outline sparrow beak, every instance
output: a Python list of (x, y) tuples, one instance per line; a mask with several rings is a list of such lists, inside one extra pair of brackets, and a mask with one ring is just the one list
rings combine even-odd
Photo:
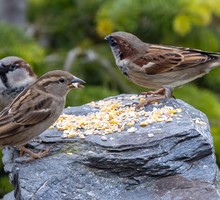
[(82, 88), (85, 86), (81, 84), (86, 84), (84, 83), (86, 82), (81, 79), (74, 76), (73, 79), (69, 85), (69, 88)]
[(110, 37), (109, 35), (104, 38), (106, 41), (110, 41), (109, 40), (111, 36)]
[(104, 38), (109, 44), (109, 45), (113, 47), (117, 45), (117, 41), (111, 36), (109, 35)]
[(9, 72), (8, 71), (8, 67), (6, 67), (1, 61), (0, 63), (0, 72), (1, 74)]

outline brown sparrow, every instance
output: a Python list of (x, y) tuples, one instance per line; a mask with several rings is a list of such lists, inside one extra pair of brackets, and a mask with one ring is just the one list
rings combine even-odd
[(10, 56), (4, 58), (0, 60), (0, 110), (1, 110), (6, 106), (25, 88), (31, 84), (36, 81), (37, 77), (33, 71), (31, 69), (28, 63), (27, 63), (21, 58), (14, 56)]
[(147, 98), (143, 104), (138, 106), (139, 107), (160, 99), (172, 97), (172, 92), (173, 88), (180, 86), (206, 74), (212, 69), (219, 65), (220, 65), (220, 53), (213, 53), (200, 50), (180, 47), (160, 45), (145, 43), (131, 33), (123, 32), (115, 32), (105, 37), (110, 46), (116, 62), (116, 64), (125, 76), (133, 82), (143, 87), (158, 90), (144, 93), (145, 94), (151, 94), (151, 97)]
[(55, 122), (62, 112), (65, 105), (66, 96), (70, 89), (75, 88), (81, 88), (85, 82), (69, 73), (61, 70), (56, 70), (47, 73), (40, 77), (36, 82), (29, 86), (25, 89), (13, 100), (11, 104), (4, 109), (0, 114), (0, 147), (7, 146), (15, 146), (19, 149), (28, 153), (33, 157), (40, 157), (29, 150), (21, 146), (42, 133), (45, 130)]

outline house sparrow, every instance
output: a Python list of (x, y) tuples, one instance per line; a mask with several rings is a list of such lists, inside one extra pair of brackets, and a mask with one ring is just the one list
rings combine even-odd
[(28, 63), (27, 63), (21, 58), (14, 56), (10, 56), (4, 58), (0, 60), (0, 111), (6, 106), (25, 88), (31, 84), (36, 81), (37, 77), (33, 71), (31, 69)]
[(151, 96), (147, 98), (145, 102), (137, 106), (140, 107), (154, 101), (160, 100), (160, 99), (172, 97), (172, 92), (173, 88), (180, 86), (206, 74), (212, 69), (219, 65), (220, 65), (220, 53), (213, 53), (200, 50), (187, 48), (152, 44), (145, 43), (132, 34), (125, 32), (115, 32), (105, 37), (110, 46), (116, 62), (116, 64), (125, 76), (133, 82), (143, 87), (157, 90), (143, 93), (147, 95), (150, 94)]
[(20, 145), (22, 145), (39, 135), (50, 126), (55, 122), (62, 112), (65, 105), (66, 96), (70, 89), (75, 88), (81, 88), (85, 82), (69, 73), (61, 70), (57, 70), (46, 73), (36, 81), (36, 82), (29, 86), (25, 89), (13, 100), (11, 104), (1, 111), (0, 116), (0, 147), (9, 146), (15, 146), (19, 149), (28, 153), (34, 158), (41, 157), (41, 155), (38, 155)]

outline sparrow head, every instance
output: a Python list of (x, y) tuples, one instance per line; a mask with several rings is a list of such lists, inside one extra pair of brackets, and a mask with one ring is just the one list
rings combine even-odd
[(3, 87), (10, 88), (14, 88), (25, 87), (36, 80), (36, 76), (34, 72), (31, 69), (29, 64), (21, 58), (14, 56), (8, 56), (10, 57), (6, 57), (0, 60), (0, 78), (2, 82), (3, 85), (0, 84)]
[(41, 88), (48, 93), (52, 94), (56, 96), (65, 96), (71, 89), (76, 88), (81, 88), (85, 87), (82, 85), (86, 82), (81, 79), (73, 75), (68, 72), (60, 70), (55, 70), (47, 73), (42, 76), (36, 81), (36, 85)]
[(133, 55), (138, 52), (138, 51), (140, 48), (140, 46), (145, 44), (138, 38), (134, 35), (130, 33), (124, 32), (115, 32), (109, 35), (104, 38), (109, 44), (112, 50), (114, 56), (117, 61), (117, 59), (121, 60), (127, 58), (132, 55)]

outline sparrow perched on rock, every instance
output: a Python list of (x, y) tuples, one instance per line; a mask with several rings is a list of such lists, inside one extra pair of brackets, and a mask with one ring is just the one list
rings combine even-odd
[(116, 64), (125, 76), (133, 82), (143, 87), (156, 90), (144, 93), (146, 95), (151, 94), (142, 105), (138, 105), (138, 107), (160, 99), (172, 97), (172, 92), (173, 88), (180, 86), (206, 74), (214, 68), (220, 65), (220, 53), (215, 53), (194, 49), (180, 47), (160, 45), (145, 43), (131, 33), (123, 32), (115, 32), (105, 37), (110, 46), (116, 62)]
[(14, 56), (10, 56), (4, 58), (0, 60), (0, 110), (1, 110), (6, 106), (25, 88), (31, 84), (36, 81), (37, 77), (33, 71), (31, 69), (28, 63), (27, 63), (21, 58)]
[(47, 73), (42, 76), (35, 82), (22, 91), (12, 102), (9, 106), (2, 110), (0, 114), (0, 147), (7, 146), (15, 146), (19, 149), (28, 153), (33, 157), (40, 157), (45, 155), (37, 155), (29, 150), (21, 146), (29, 141), (39, 135), (55, 122), (62, 112), (65, 105), (66, 97), (67, 93), (73, 88), (81, 88), (85, 82), (69, 73), (61, 70), (56, 70)]

